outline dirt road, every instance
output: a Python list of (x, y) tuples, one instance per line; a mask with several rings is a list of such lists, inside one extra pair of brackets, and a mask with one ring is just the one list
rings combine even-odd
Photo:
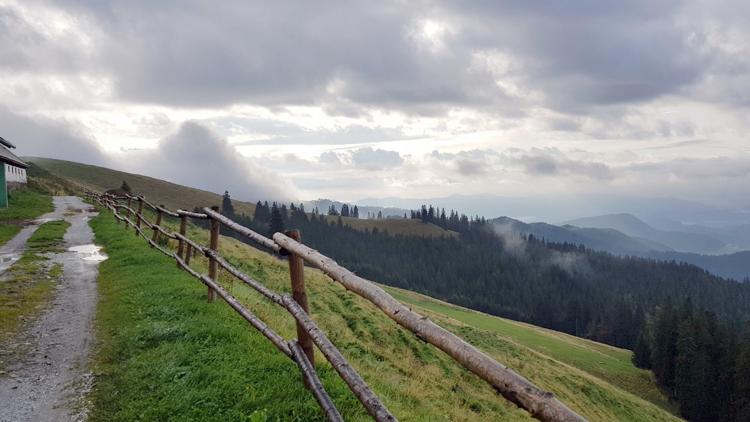
[[(52, 257), (52, 261), (63, 264), (63, 276), (50, 306), (16, 338), (7, 345), (2, 345), (4, 356), (9, 362), (0, 378), (0, 422), (86, 420), (86, 406), (82, 400), (90, 386), (91, 376), (88, 370), (91, 345), (93, 341), (93, 320), (97, 297), (96, 281), (99, 262), (105, 258), (93, 244), (93, 233), (88, 224), (89, 218), (94, 215), (79, 197), (54, 197), (55, 212), (47, 215), (43, 219), (64, 219), (72, 224), (65, 235), (67, 250)], [(18, 235), (23, 237), (11, 241), (4, 252), (20, 254), (30, 234), (23, 231)], [(0, 271), (5, 269), (0, 262)]]

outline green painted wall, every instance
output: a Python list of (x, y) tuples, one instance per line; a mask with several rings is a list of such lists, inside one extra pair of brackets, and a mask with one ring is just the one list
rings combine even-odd
[(0, 208), (8, 208), (8, 197), (6, 177), (6, 163), (0, 163)]

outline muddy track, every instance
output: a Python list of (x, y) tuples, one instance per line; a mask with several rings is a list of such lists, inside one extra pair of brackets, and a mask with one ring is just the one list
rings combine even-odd
[[(2, 347), (3, 359), (8, 361), (4, 373), (0, 375), (0, 422), (85, 420), (87, 407), (83, 400), (92, 380), (88, 368), (93, 335), (93, 320), (97, 297), (96, 281), (99, 261), (103, 258), (93, 245), (93, 233), (87, 222), (94, 214), (78, 197), (55, 197), (55, 212), (44, 216), (43, 220), (64, 219), (72, 224), (64, 236), (67, 250), (52, 257), (52, 261), (63, 264), (63, 275), (51, 304), (18, 336)], [(26, 241), (36, 228), (28, 227), (7, 245), (14, 248), (11, 253), (21, 254)]]

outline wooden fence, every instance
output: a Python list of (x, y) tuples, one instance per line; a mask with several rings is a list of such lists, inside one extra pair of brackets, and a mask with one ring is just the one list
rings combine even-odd
[[(87, 196), (113, 212), (116, 219), (124, 222), (153, 247), (175, 260), (178, 266), (207, 286), (209, 303), (218, 295), (252, 326), (263, 334), (274, 346), (297, 364), (305, 384), (312, 393), (329, 420), (336, 421), (343, 420), (321, 383), (315, 370), (313, 346), (317, 347), (373, 418), (378, 421), (395, 421), (396, 419), (334, 345), (310, 317), (304, 281), (304, 264), (317, 268), (350, 291), (370, 301), (398, 324), (449, 355), (462, 365), (487, 382), (507, 399), (527, 411), (534, 417), (543, 421), (582, 421), (586, 420), (556, 399), (552, 393), (544, 391), (465, 341), (403, 305), (374, 283), (358, 276), (334, 261), (300, 242), (299, 232), (274, 233), (272, 240), (241, 225), (219, 213), (218, 207), (204, 208), (202, 213), (180, 210), (174, 211), (152, 204), (142, 196), (118, 196), (88, 192)], [(219, 253), (220, 229), (222, 225), (251, 240), (260, 246), (288, 258), (293, 293), (291, 297), (274, 292), (227, 262)], [(255, 315), (219, 284), (217, 275), (220, 267), (288, 312), (296, 321), (297, 339), (287, 341)], [(207, 248), (186, 237), (188, 220), (203, 220), (209, 222), (210, 240)], [(208, 274), (201, 274), (190, 267), (190, 260), (198, 252), (209, 260)], [(179, 232), (172, 233), (163, 227), (164, 216), (180, 219)], [(179, 243), (175, 252), (159, 245), (159, 239), (162, 235)], [(144, 205), (155, 213), (155, 222), (150, 222), (144, 215)]]

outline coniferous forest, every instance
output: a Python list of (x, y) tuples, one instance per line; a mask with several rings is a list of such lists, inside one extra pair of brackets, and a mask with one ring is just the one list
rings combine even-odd
[(633, 360), (636, 365), (653, 371), (660, 385), (679, 404), (682, 415), (693, 421), (750, 421), (750, 330), (747, 323), (750, 312), (750, 285), (722, 279), (692, 265), (632, 257), (619, 257), (591, 250), (582, 245), (552, 243), (529, 236), (500, 235), (482, 218), (449, 213), (425, 206), (411, 213), (411, 217), (454, 231), (456, 235), (431, 238), (393, 234), (378, 229), (359, 231), (346, 226), (337, 210), (328, 210), (328, 217), (313, 209), (309, 214), (301, 204), (282, 205), (257, 202), (255, 216), (235, 215), (227, 193), (222, 211), (242, 224), (264, 234), (291, 228), (300, 229), (305, 243), (329, 256), (359, 275), (378, 282), (419, 292), (465, 307), (634, 350)]

